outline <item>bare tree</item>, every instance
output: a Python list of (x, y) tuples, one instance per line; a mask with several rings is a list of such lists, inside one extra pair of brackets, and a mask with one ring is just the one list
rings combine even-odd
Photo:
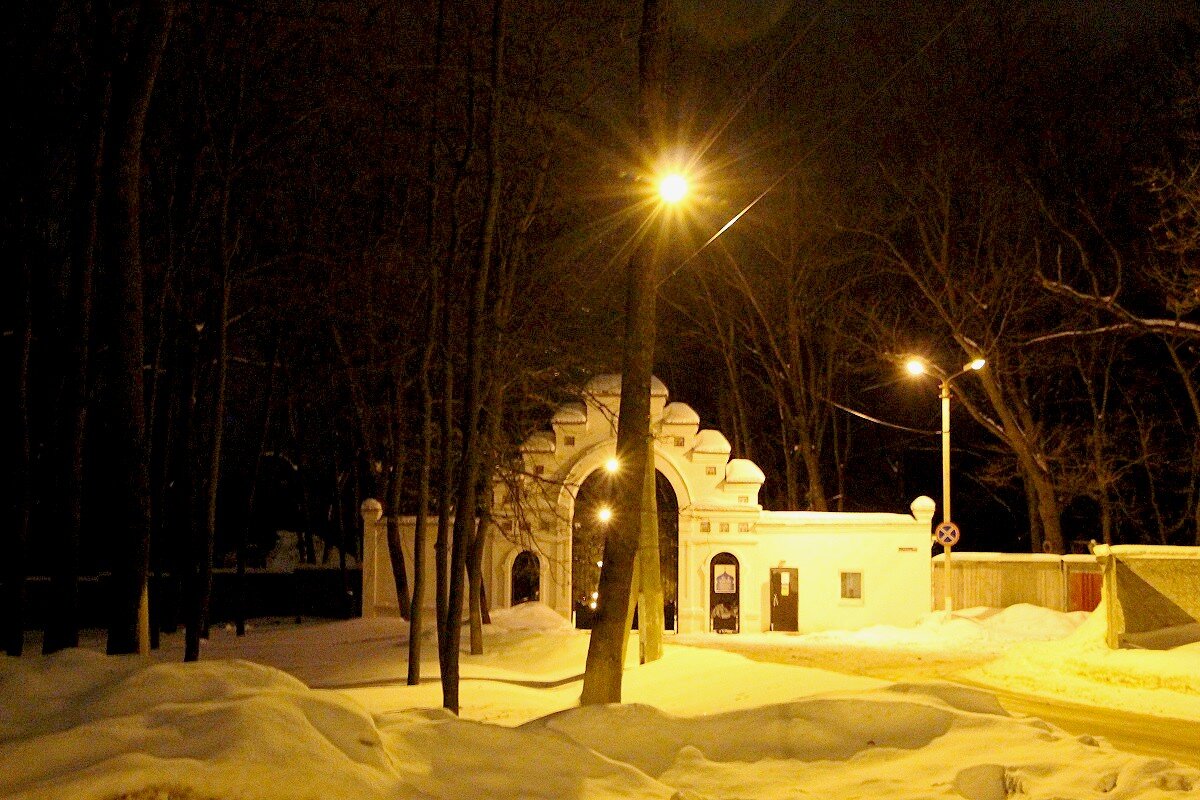
[[(148, 646), (147, 585), (150, 528), (149, 481), (143, 384), (144, 343), (143, 278), (141, 228), (142, 143), (151, 97), (174, 17), (172, 0), (146, 0), (139, 6), (137, 21), (127, 58), (114, 69), (111, 129), (105, 166), (108, 176), (105, 194), (104, 232), (108, 258), (114, 266), (120, 320), (113, 345), (114, 367), (111, 417), (117, 425), (111, 453), (115, 472), (123, 478), (120, 493), (111, 498), (110, 518), (116, 535), (114, 543), (112, 616), (109, 624), (107, 650), (110, 654), (131, 653)], [(139, 644), (139, 629), (145, 630), (146, 639)]]
[[(653, 239), (642, 239), (629, 261), (626, 282), (626, 325), (616, 451), (622, 467), (615, 482), (615, 523), (608, 527), (598, 591), (603, 598), (590, 639), (581, 702), (587, 704), (619, 702), (629, 625), (627, 619), (645, 513), (644, 484), (648, 469), (653, 470), (650, 434), (650, 397), (655, 339), (655, 318), (657, 283)], [(639, 90), (638, 121), (639, 143), (652, 153), (662, 141), (666, 114), (664, 87), (668, 50), (667, 33), (668, 3), (664, 0), (644, 0), (639, 41)]]
[(952, 373), (960, 363), (986, 357), (988, 367), (974, 374), (975, 381), (957, 380), (954, 389), (963, 406), (1013, 453), (1030, 507), (1031, 545), (1035, 551), (1063, 552), (1062, 507), (1048, 446), (1049, 426), (1039, 418), (1035, 393), (1044, 388), (1037, 378), (1038, 357), (1022, 347), (1049, 317), (1046, 295), (1039, 295), (1036, 278), (1038, 250), (1037, 231), (1032, 219), (1032, 200), (1018, 187), (987, 177), (987, 166), (969, 155), (956, 160), (947, 155), (937, 162), (915, 169), (910, 183), (890, 182), (898, 203), (898, 217), (886, 231), (861, 231), (878, 244), (881, 263), (911, 283), (920, 298), (920, 323), (940, 328), (942, 367)]

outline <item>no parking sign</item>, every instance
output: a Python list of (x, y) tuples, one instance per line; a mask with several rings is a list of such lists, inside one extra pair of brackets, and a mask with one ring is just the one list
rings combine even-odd
[(940, 524), (935, 528), (934, 537), (936, 541), (946, 547), (951, 547), (958, 543), (960, 536), (960, 531), (957, 525), (949, 520)]

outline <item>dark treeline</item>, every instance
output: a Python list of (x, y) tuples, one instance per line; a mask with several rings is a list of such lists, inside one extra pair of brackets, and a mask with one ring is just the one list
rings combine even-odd
[[(3, 10), (9, 94), (3, 189), (5, 451), (2, 632), (7, 653), (22, 651), (26, 576), (51, 577), (44, 650), (78, 643), (80, 576), (110, 575), (110, 652), (135, 652), (145, 613), (158, 629), (186, 628), (187, 658), (196, 658), (208, 623), (213, 566), (260, 567), (280, 528), (296, 528), (305, 562), (358, 553), (360, 501), (378, 497), (387, 515), (419, 514), (418, 557), (439, 563), (437, 587), (397, 569), (396, 588), (409, 621), (454, 642), (466, 608), (475, 630), (486, 611), (478, 569), (493, 474), (555, 405), (591, 375), (617, 367), (623, 264), (634, 244), (656, 155), (637, 152), (634, 122), (639, 4), (428, 0), (17, 2)], [(954, 379), (955, 492), (974, 547), (1063, 551), (1084, 540), (1195, 543), (1200, 539), (1200, 393), (1196, 347), (1197, 163), (1200, 22), (1191, 3), (1049, 3), (1012, 0), (930, 9), (924, 4), (776, 3), (735, 14), (721, 2), (674, 4), (668, 76), (675, 158), (695, 164), (697, 194), (672, 229), (660, 287), (659, 375), (770, 476), (763, 495), (773, 508), (901, 509), (919, 492), (937, 496), (936, 382), (901, 378), (902, 356), (919, 353), (950, 372), (981, 356), (986, 369)], [(145, 606), (149, 574), (161, 575), (175, 613)], [(715, 243), (699, 246), (758, 196), (762, 199)], [(437, 596), (437, 620), (422, 621), (416, 596)], [(441, 647), (444, 681), (456, 673), (457, 648)], [(913, 429), (885, 428), (845, 409)]]

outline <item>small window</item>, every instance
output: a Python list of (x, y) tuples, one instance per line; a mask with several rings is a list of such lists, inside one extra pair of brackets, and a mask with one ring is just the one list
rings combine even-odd
[(681, 447), (681, 448), (685, 446), (685, 441), (684, 437), (680, 436), (673, 437), (673, 442), (675, 447)]
[(570, 447), (575, 446), (576, 438), (575, 436), (564, 436), (564, 445)]
[(719, 532), (725, 533), (729, 532), (730, 528), (728, 522), (720, 522), (719, 525)]
[(711, 520), (701, 520), (700, 525), (700, 531), (706, 533), (711, 531)]
[(750, 532), (751, 528), (750, 523), (746, 522), (740, 522), (738, 525), (738, 531), (744, 533)]
[(705, 472), (706, 475), (713, 476), (717, 475), (717, 468), (714, 466), (707, 466)]
[(749, 496), (738, 496), (738, 503), (743, 504), (749, 504)]
[(862, 591), (862, 572), (850, 572), (844, 571), (840, 573), (841, 598), (847, 600), (861, 600), (863, 596)]
[(535, 475), (540, 475), (544, 474), (545, 469), (544, 465), (538, 464), (540, 465), (535, 465), (534, 470)]

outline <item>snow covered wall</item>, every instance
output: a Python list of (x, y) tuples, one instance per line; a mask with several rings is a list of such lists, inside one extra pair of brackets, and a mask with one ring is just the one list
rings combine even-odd
[(1129, 647), (1161, 649), (1200, 641), (1200, 548), (1134, 545), (1096, 545), (1094, 551), (1104, 570), (1104, 599), (1107, 616), (1107, 641), (1110, 648)]
[[(731, 445), (719, 431), (700, 428), (699, 415), (686, 404), (668, 401), (667, 388), (656, 378), (652, 384), (651, 411), (655, 465), (674, 493), (678, 510), (678, 628), (679, 632), (805, 631), (913, 624), (930, 609), (930, 538), (934, 501), (921, 496), (911, 504), (911, 513), (848, 513), (764, 510), (758, 500), (765, 474), (750, 460), (731, 457)], [(535, 598), (569, 619), (579, 596), (595, 588), (572, 586), (572, 538), (576, 499), (585, 480), (614, 457), (621, 382), (618, 375), (594, 377), (578, 402), (565, 403), (552, 417), (552, 430), (533, 434), (522, 446), (520, 474), (497, 477), (495, 527), (487, 533), (484, 557), (485, 590), (492, 608)], [(396, 613), (396, 599), (382, 511), (375, 501), (364, 503), (363, 616)], [(400, 518), (402, 546), (411, 576), (413, 518)], [(426, 585), (433, 587), (431, 541), (428, 552)]]

